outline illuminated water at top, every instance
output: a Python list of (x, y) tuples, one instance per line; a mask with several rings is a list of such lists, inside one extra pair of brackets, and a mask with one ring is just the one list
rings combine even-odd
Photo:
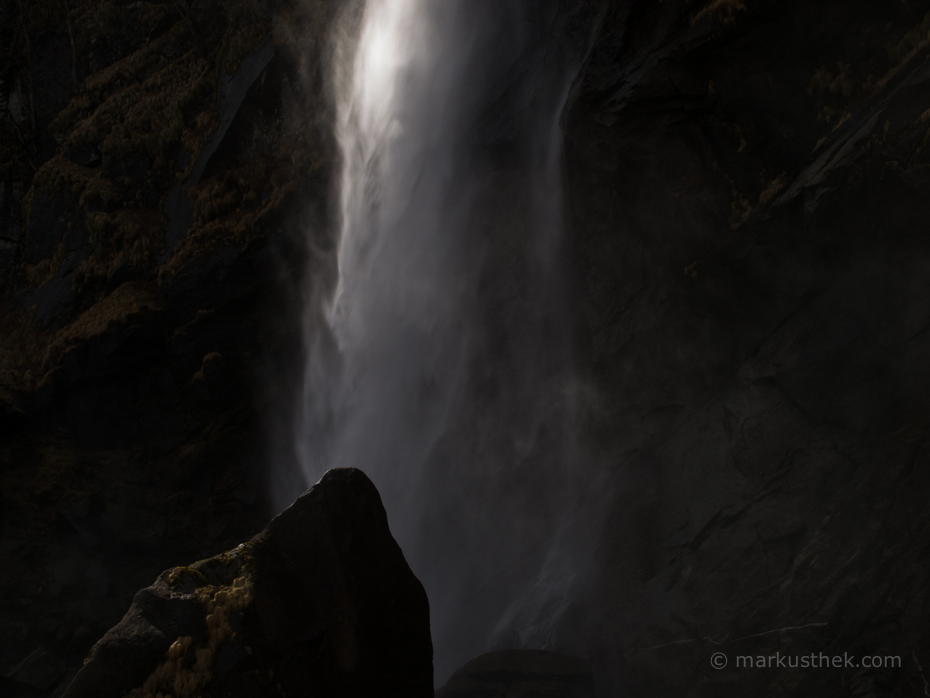
[(553, 646), (561, 616), (572, 596), (583, 545), (580, 514), (589, 485), (575, 445), (575, 389), (559, 265), (561, 230), (561, 115), (578, 62), (561, 38), (559, 2), (456, 0), (369, 0), (358, 35), (343, 51), (353, 57), (339, 78), (338, 135), (343, 157), (338, 283), (322, 304), (323, 326), (310, 338), (298, 448), (306, 483), (313, 483), (327, 467), (354, 466), (365, 470), (381, 491), (394, 534), (430, 596), (437, 681), (463, 662), (493, 646)]

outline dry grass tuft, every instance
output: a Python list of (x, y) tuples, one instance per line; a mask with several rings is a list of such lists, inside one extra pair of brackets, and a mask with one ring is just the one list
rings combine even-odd
[(206, 612), (206, 622), (208, 637), (204, 644), (195, 647), (192, 637), (180, 637), (171, 645), (164, 660), (146, 680), (143, 685), (127, 694), (126, 698), (156, 698), (160, 696), (171, 696), (175, 698), (194, 698), (201, 695), (204, 689), (211, 680), (217, 653), (235, 635), (229, 620), (229, 615), (243, 610), (251, 604), (253, 596), (253, 583), (247, 574), (235, 579), (231, 585), (218, 587), (207, 586), (197, 590), (196, 594), (203, 604)]
[(870, 76), (864, 85), (863, 96), (859, 101), (863, 102), (872, 95), (878, 92), (913, 58), (930, 45), (930, 13), (927, 13), (921, 22), (906, 33), (902, 38), (887, 45), (886, 50), (892, 65), (883, 76), (876, 80), (874, 76)]
[(161, 310), (163, 306), (163, 299), (153, 284), (136, 281), (121, 285), (107, 297), (92, 306), (71, 323), (59, 330), (45, 352), (41, 365), (43, 374), (56, 366), (69, 350), (94, 338), (105, 334), (116, 325), (126, 324)]
[(94, 206), (108, 207), (118, 203), (120, 196), (115, 184), (105, 176), (101, 168), (93, 168), (80, 166), (65, 158), (62, 153), (58, 153), (43, 165), (36, 173), (31, 187), (23, 199), (24, 222), (28, 225), (28, 220), (35, 192), (43, 188), (68, 192), (78, 198), (79, 207)]
[(15, 311), (8, 305), (0, 307), (0, 387), (15, 393), (31, 392), (36, 386), (35, 376), (39, 373), (42, 357), (49, 340), (49, 335), (37, 327), (28, 316)]
[(134, 268), (154, 268), (158, 256), (164, 248), (165, 217), (162, 213), (146, 209), (125, 209), (112, 212), (95, 212), (87, 215), (87, 225), (96, 251), (74, 271), (74, 288), (79, 292), (89, 284), (106, 279), (112, 270), (125, 260)]
[(67, 254), (67, 249), (64, 243), (60, 243), (53, 257), (44, 259), (39, 262), (34, 266), (24, 265), (24, 270), (26, 273), (30, 287), (35, 288), (39, 288), (49, 281), (59, 270)]
[(838, 62), (819, 67), (813, 74), (808, 86), (807, 94), (827, 102), (818, 112), (818, 121), (835, 129), (850, 116), (849, 108), (854, 97), (861, 101), (863, 94), (868, 94), (873, 87), (874, 77), (872, 76), (864, 83), (856, 77), (850, 64)]
[(28, 393), (40, 388), (44, 379), (56, 368), (71, 349), (108, 332), (115, 326), (131, 323), (163, 308), (163, 301), (154, 283), (130, 282), (120, 286), (111, 294), (91, 307), (72, 322), (54, 333), (44, 332), (36, 326), (29, 315), (17, 312), (8, 305), (0, 307), (0, 392)]
[(208, 251), (222, 245), (243, 245), (261, 230), (262, 223), (282, 205), (288, 195), (295, 191), (299, 177), (320, 167), (322, 163), (306, 157), (306, 153), (298, 148), (290, 158), (263, 157), (237, 168), (222, 172), (200, 183), (190, 191), (194, 215), (194, 220), (189, 232), (179, 245), (175, 253), (160, 272), (162, 276), (174, 273), (190, 261)]
[(761, 208), (771, 201), (780, 192), (789, 184), (789, 178), (786, 172), (782, 172), (764, 187), (760, 193), (758, 207)]
[[(182, 41), (186, 30), (181, 22), (177, 22), (172, 29), (132, 54), (89, 76), (69, 103), (50, 124), (49, 129), (52, 133), (65, 134), (78, 122), (92, 115), (98, 107), (126, 86), (141, 83), (151, 74), (168, 63), (166, 55), (174, 52)], [(72, 142), (77, 144), (95, 141), (76, 139), (72, 135)]]
[(123, 209), (112, 212), (98, 212), (87, 215), (88, 227), (96, 246), (109, 250), (126, 259), (134, 266), (138, 267), (151, 265), (154, 261), (154, 257), (160, 252), (164, 242), (162, 234), (165, 223), (164, 214), (150, 209)]
[(811, 79), (807, 91), (810, 96), (815, 93), (829, 93), (835, 95), (841, 95), (847, 98), (851, 97), (857, 89), (856, 81), (852, 71), (852, 66), (838, 61), (834, 67), (830, 65), (824, 65), (817, 69)]
[[(190, 17), (176, 21), (171, 28), (138, 50), (86, 79), (75, 96), (49, 126), (52, 132), (66, 138), (71, 146), (98, 145), (104, 154), (116, 157), (134, 157), (151, 163), (150, 179), (186, 181), (200, 153), (218, 124), (216, 98), (221, 68), (234, 73), (244, 56), (251, 52), (271, 30), (271, 23), (256, 15), (249, 2), (242, 0), (217, 6), (210, 11), (221, 14), (205, 20), (219, 28), (219, 39), (204, 46), (199, 32), (192, 33)], [(88, 32), (98, 20), (116, 31), (124, 31), (127, 20), (126, 9), (104, 2), (96, 11), (85, 12), (82, 16)], [(143, 11), (143, 23), (153, 25), (178, 12), (167, 5), (157, 5)], [(191, 155), (184, 171), (176, 172), (176, 157), (182, 146)]]
[(920, 24), (914, 27), (901, 39), (887, 47), (888, 56), (899, 65), (903, 65), (923, 49), (930, 45), (930, 12), (928, 12)]
[(748, 197), (739, 190), (733, 180), (728, 178), (730, 182), (732, 199), (730, 224), (734, 230), (743, 225), (752, 215), (770, 202), (789, 184), (790, 180), (786, 172), (783, 172), (767, 183), (763, 180), (757, 203), (753, 205)]
[(703, 7), (695, 16), (692, 21), (692, 26), (705, 19), (714, 19), (723, 23), (728, 24), (736, 20), (739, 14), (746, 11), (747, 8), (743, 0), (713, 0)]
[[(87, 117), (77, 122), (70, 136), (70, 145), (99, 144), (103, 154), (122, 157), (133, 156), (150, 161), (154, 174), (174, 177), (174, 154), (182, 145), (195, 155), (200, 152), (218, 123), (215, 104), (217, 77), (211, 63), (194, 50), (189, 50), (182, 56), (139, 82), (131, 82), (108, 97)], [(184, 172), (178, 177), (182, 179), (190, 172)]]

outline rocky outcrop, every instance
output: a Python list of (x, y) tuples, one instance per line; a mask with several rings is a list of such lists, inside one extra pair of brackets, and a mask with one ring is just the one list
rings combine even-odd
[(594, 698), (595, 693), (593, 672), (587, 662), (581, 659), (543, 650), (505, 650), (481, 655), (454, 672), (446, 684), (436, 692), (436, 698), (551, 698)]
[(66, 692), (65, 698), (141, 698), (162, 694), (180, 698), (198, 696), (331, 695), (362, 698), (369, 696), (432, 696), (432, 651), (429, 628), (429, 606), (424, 589), (410, 570), (390, 532), (377, 490), (364, 474), (354, 469), (336, 469), (329, 472), (252, 540), (222, 555), (162, 573), (154, 585), (138, 592), (126, 616), (97, 643)]

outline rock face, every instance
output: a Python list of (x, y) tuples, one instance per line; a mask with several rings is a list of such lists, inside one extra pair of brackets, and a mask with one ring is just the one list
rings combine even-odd
[(484, 654), (469, 662), (454, 673), (446, 684), (436, 692), (436, 698), (594, 698), (595, 694), (593, 673), (587, 662), (578, 658), (541, 650), (506, 650)]
[[(606, 695), (645, 696), (922, 695), (930, 662), (928, 469), (930, 312), (930, 177), (930, 19), (926, 5), (855, 2), (616, 2), (610, 10), (566, 121), (567, 214), (579, 326), (579, 352), (600, 401), (590, 420), (593, 440), (612, 455), (615, 490), (597, 571), (597, 619), (587, 641)], [(839, 668), (737, 668), (737, 656), (809, 655), (856, 657)], [(898, 658), (875, 669), (858, 661), (866, 655)], [(722, 670), (710, 666), (716, 651), (730, 658)]]
[(268, 695), (365, 697), (376, 696), (432, 697), (432, 650), (429, 627), (429, 606), (424, 589), (410, 570), (390, 532), (377, 489), (361, 471), (338, 468), (329, 472), (252, 540), (224, 554), (194, 564), (165, 571), (152, 586), (138, 592), (126, 616), (97, 643), (65, 694), (66, 698), (140, 698), (153, 695), (247, 697)]
[(299, 294), (312, 230), (321, 230), (330, 190), (328, 174), (333, 153), (320, 68), (330, 22), (340, 3), (269, 2), (157, 2), (27, 0), (0, 5), (0, 180), (0, 675), (24, 696), (58, 691), (98, 637), (122, 617), (137, 590), (169, 566), (218, 554), (258, 531), (270, 517), (264, 464), (272, 443), (290, 443), (287, 434), (265, 440), (266, 424), (284, 424), (291, 391), (286, 372), (300, 360)]

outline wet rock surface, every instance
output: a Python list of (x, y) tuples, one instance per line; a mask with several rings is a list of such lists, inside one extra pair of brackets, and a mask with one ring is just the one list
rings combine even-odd
[(446, 684), (435, 692), (436, 698), (595, 698), (594, 676), (590, 666), (582, 659), (544, 650), (505, 650), (481, 655), (454, 672)]
[(170, 694), (176, 696), (338, 695), (343, 696), (432, 696), (433, 682), (428, 600), (422, 586), (410, 570), (390, 532), (377, 490), (364, 474), (352, 468), (332, 470), (249, 542), (219, 556), (163, 572), (154, 585), (138, 592), (124, 618), (98, 641), (64, 695), (68, 698), (115, 698)]

